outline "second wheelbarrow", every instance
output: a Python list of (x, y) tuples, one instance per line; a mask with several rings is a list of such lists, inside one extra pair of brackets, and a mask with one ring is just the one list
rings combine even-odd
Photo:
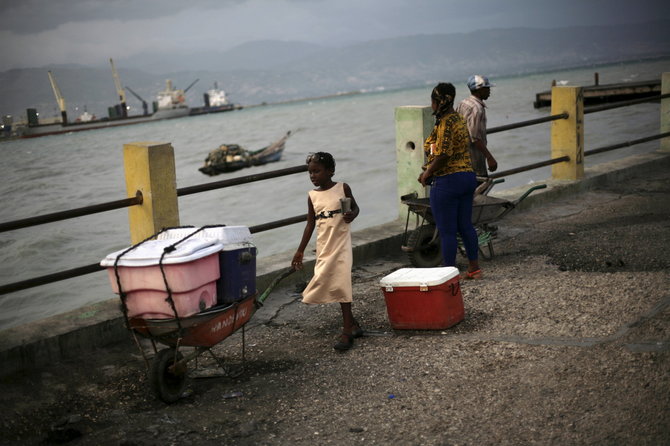
[[(417, 268), (439, 266), (442, 262), (441, 244), (439, 235), (432, 212), (429, 198), (418, 198), (417, 193), (401, 196), (401, 202), (409, 208), (401, 249), (407, 253), (410, 263)], [(486, 195), (492, 183), (482, 191), (475, 194), (473, 201), (472, 222), (477, 232), (479, 250), (483, 258), (490, 259), (494, 256), (493, 237), (495, 229), (490, 226), (500, 220), (515, 208), (522, 201), (533, 192), (547, 187), (543, 184), (531, 187), (517, 199), (512, 201)], [(410, 213), (417, 214), (417, 223), (413, 230), (409, 229)], [(462, 244), (459, 238), (459, 251), (464, 252)]]

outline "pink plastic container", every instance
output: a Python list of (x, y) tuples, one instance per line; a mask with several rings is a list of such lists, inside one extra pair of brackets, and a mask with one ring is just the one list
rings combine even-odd
[[(128, 310), (128, 317), (138, 317), (144, 319), (171, 319), (175, 317), (175, 313), (166, 299), (167, 295), (167, 291), (151, 290), (144, 290), (128, 291), (126, 298), (126, 303)], [(177, 293), (173, 291), (172, 296), (179, 317), (188, 317), (213, 306), (216, 304), (216, 280), (190, 291)]]
[(117, 259), (125, 250), (109, 254), (100, 264), (106, 268), (113, 291), (118, 294), (117, 271), (122, 289), (126, 294), (126, 302), (129, 317), (136, 317), (157, 319), (174, 317), (174, 311), (166, 300), (169, 286), (179, 317), (187, 317), (211, 307), (217, 302), (216, 283), (220, 276), (219, 253), (224, 246), (211, 240), (189, 239), (177, 245), (176, 249), (163, 256), (162, 267), (167, 283), (167, 287), (161, 269), (160, 260), (165, 248), (174, 244), (176, 240), (152, 240), (141, 245)]
[[(204, 257), (185, 263), (163, 265), (169, 287), (174, 292), (181, 293), (192, 290), (208, 282), (218, 280), (220, 273), (218, 251)], [(122, 289), (125, 293), (138, 290), (160, 290), (167, 291), (159, 265), (134, 267), (118, 266)], [(119, 293), (114, 267), (107, 267), (108, 276), (114, 292)]]

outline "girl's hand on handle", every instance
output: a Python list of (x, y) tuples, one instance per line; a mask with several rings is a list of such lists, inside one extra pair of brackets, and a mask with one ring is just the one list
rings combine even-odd
[(356, 218), (356, 214), (354, 212), (350, 211), (343, 213), (343, 218), (345, 222), (349, 224), (350, 223)]
[(299, 251), (294, 254), (294, 256), (291, 265), (294, 269), (299, 270), (303, 269), (303, 253)]

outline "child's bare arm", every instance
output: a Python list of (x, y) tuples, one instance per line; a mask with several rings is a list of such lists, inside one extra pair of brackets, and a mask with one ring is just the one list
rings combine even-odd
[(302, 269), (303, 265), (302, 263), (305, 249), (313, 233), (315, 226), (315, 214), (313, 206), (310, 198), (308, 196), (308, 206), (307, 223), (304, 230), (301, 242), (296, 252), (293, 257), (292, 266), (298, 269)]
[(348, 184), (344, 183), (343, 185), (345, 196), (351, 199), (351, 210), (343, 214), (344, 221), (347, 223), (351, 223), (359, 214), (360, 210), (354, 197), (353, 196), (351, 189)]

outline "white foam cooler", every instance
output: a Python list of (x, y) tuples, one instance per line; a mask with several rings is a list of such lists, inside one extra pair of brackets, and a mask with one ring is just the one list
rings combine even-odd
[[(220, 276), (219, 254), (223, 246), (214, 240), (193, 238), (185, 240), (177, 245), (175, 250), (163, 256), (162, 267), (179, 317), (188, 317), (217, 304), (216, 283)], [(147, 241), (124, 255), (118, 261), (118, 271), (122, 289), (126, 295), (126, 302), (129, 317), (139, 317), (149, 319), (174, 318), (174, 312), (167, 299), (168, 294), (160, 264), (160, 260), (165, 248), (174, 244), (178, 240), (172, 239)], [(125, 249), (110, 254), (101, 261), (101, 266), (106, 267), (113, 292), (119, 293), (114, 264), (118, 256), (123, 253)]]
[(463, 320), (464, 316), (464, 309), (459, 280), (459, 272), (457, 268), (451, 267), (439, 268), (402, 268), (382, 278), (380, 284), (385, 297), (388, 315), (391, 326), (395, 329), (445, 329)]

